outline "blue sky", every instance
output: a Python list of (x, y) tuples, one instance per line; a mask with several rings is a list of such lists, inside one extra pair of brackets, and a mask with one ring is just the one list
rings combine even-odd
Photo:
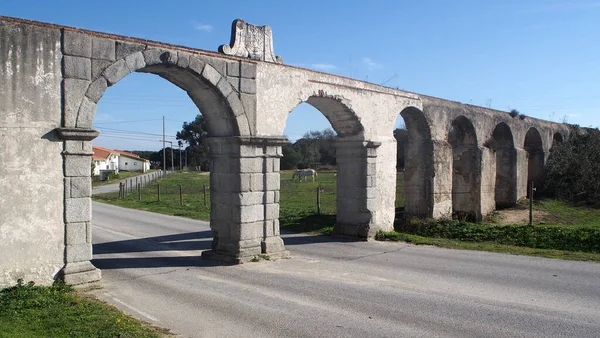
[[(284, 63), (341, 75), (405, 90), (502, 110), (517, 109), (526, 115), (559, 122), (564, 120), (584, 126), (600, 127), (600, 0), (410, 1), (391, 0), (251, 1), (60, 1), (4, 0), (0, 6), (0, 15), (17, 17), (142, 38), (214, 51), (221, 45), (229, 42), (231, 22), (238, 17), (257, 25), (270, 25), (273, 29), (275, 53), (284, 57)], [(184, 121), (192, 121), (198, 111), (184, 92), (161, 78), (148, 74), (131, 74), (108, 90), (100, 101), (94, 126), (103, 132), (94, 144), (110, 148), (134, 150), (158, 150), (161, 146), (162, 116), (166, 116), (166, 130), (171, 140)], [(309, 130), (320, 130), (331, 127), (322, 114), (304, 103), (290, 114), (285, 133), (293, 141)]]

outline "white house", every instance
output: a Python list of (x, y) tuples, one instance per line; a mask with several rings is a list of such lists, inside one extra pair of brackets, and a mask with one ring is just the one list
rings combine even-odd
[(135, 154), (119, 150), (115, 150), (119, 155), (118, 164), (119, 170), (128, 171), (136, 171), (145, 172), (150, 169), (150, 161), (142, 158)]
[(92, 146), (93, 154), (92, 159), (94, 166), (93, 176), (100, 176), (102, 171), (111, 171), (115, 173), (119, 173), (119, 153), (112, 150), (100, 147)]
[(101, 147), (93, 146), (93, 150), (94, 176), (100, 176), (104, 173), (108, 172), (117, 174), (121, 171), (136, 171), (145, 172), (150, 169), (150, 161), (142, 158), (135, 154), (118, 150), (113, 150)]

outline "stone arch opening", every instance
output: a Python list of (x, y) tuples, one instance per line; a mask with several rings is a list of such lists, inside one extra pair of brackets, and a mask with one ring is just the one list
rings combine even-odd
[(531, 127), (526, 134), (524, 144), (524, 148), (527, 152), (528, 156), (528, 170), (527, 187), (528, 185), (527, 195), (529, 198), (530, 187), (533, 181), (534, 186), (540, 186), (543, 178), (543, 170), (545, 162), (545, 153), (541, 136), (537, 128)]
[(553, 135), (553, 146), (557, 144), (563, 143), (564, 139), (563, 135), (561, 133), (557, 132)]
[(452, 148), (452, 210), (454, 216), (463, 219), (477, 220), (481, 219), (481, 212), (479, 207), (481, 203), (480, 199), (481, 193), (481, 151), (479, 150), (476, 132), (474, 127), (470, 120), (464, 116), (459, 116), (452, 121), (448, 133), (448, 141)]
[(335, 150), (335, 161), (337, 170), (333, 177), (327, 178), (335, 181), (336, 218), (334, 229), (335, 233), (355, 236), (366, 237), (369, 230), (368, 225), (372, 219), (372, 215), (367, 205), (368, 167), (369, 149), (374, 148), (372, 144), (363, 140), (363, 127), (355, 113), (351, 108), (349, 102), (343, 98), (335, 96), (326, 96), (320, 91), (314, 95), (308, 97), (299, 104), (305, 103), (313, 107), (324, 116), (331, 125), (336, 134), (331, 143)]
[[(251, 127), (246, 116), (245, 107), (240, 100), (238, 90), (223, 74), (219, 65), (226, 65), (223, 61), (186, 53), (159, 50), (136, 44), (125, 44), (124, 50), (134, 50), (119, 57), (119, 42), (103, 39), (103, 43), (116, 45), (116, 62), (98, 61), (95, 54), (88, 58), (67, 55), (70, 51), (66, 49), (63, 64), (63, 127), (58, 132), (65, 141), (65, 191), (72, 192), (84, 182), (89, 182), (91, 140), (97, 135), (90, 129), (95, 119), (96, 107), (107, 88), (115, 84), (132, 72), (156, 74), (184, 90), (206, 119), (210, 143), (211, 171), (210, 179), (211, 193), (211, 209), (210, 224), (214, 236), (212, 249), (217, 254), (223, 252), (229, 256), (222, 260), (239, 261), (241, 237), (259, 232), (251, 226), (267, 225), (259, 222), (247, 225), (241, 223), (243, 213), (234, 206), (240, 206), (241, 190), (243, 185), (241, 171), (257, 168), (255, 157), (244, 159), (245, 154), (255, 153), (243, 150), (245, 145), (252, 149), (255, 145), (251, 136)], [(91, 264), (91, 189), (86, 194), (80, 195), (65, 194), (66, 230), (65, 243), (66, 264), (62, 271), (63, 279), (70, 284), (79, 284), (83, 282), (92, 282), (99, 279), (99, 272)], [(255, 236), (246, 240), (245, 251), (261, 253), (261, 248), (268, 252), (284, 250), (277, 235), (263, 245), (260, 240), (267, 241), (266, 237)], [(74, 38), (66, 34), (65, 39), (67, 45), (74, 39), (86, 39), (85, 35), (78, 35)], [(273, 213), (269, 207), (260, 217)], [(91, 62), (90, 74), (83, 74)], [(278, 150), (268, 148), (269, 155)], [(114, 56), (101, 56), (109, 59)], [(256, 161), (263, 161), (262, 157)]]
[(514, 138), (510, 128), (506, 123), (502, 122), (495, 127), (492, 137), (490, 148), (495, 151), (496, 157), (495, 202), (497, 208), (504, 208), (516, 204), (517, 200), (517, 151), (514, 145)]
[(425, 217), (431, 217), (433, 212), (433, 196), (432, 191), (434, 167), (433, 162), (433, 142), (429, 125), (423, 113), (420, 109), (411, 106), (404, 109), (400, 112), (399, 118), (403, 119), (406, 128), (403, 136), (395, 135), (398, 143), (404, 141), (404, 143), (397, 146), (404, 149), (404, 159), (403, 172), (397, 175), (403, 174), (404, 213), (408, 216)]

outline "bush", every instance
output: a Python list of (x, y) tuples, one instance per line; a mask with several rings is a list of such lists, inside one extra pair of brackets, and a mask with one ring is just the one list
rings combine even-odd
[(422, 220), (414, 219), (396, 223), (396, 231), (427, 237), (452, 239), (461, 241), (482, 242), (494, 242), (500, 244), (536, 248), (600, 253), (600, 230), (588, 228), (578, 228), (543, 226), (513, 225), (495, 226), (476, 224), (454, 220)]
[(550, 153), (546, 167), (543, 191), (544, 195), (574, 202), (586, 202), (595, 205), (600, 199), (600, 133), (599, 129), (582, 128), (575, 126), (570, 126), (570, 136), (566, 141), (554, 145)]

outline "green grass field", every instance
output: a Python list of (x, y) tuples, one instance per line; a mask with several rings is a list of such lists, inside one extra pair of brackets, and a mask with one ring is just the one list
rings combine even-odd
[[(584, 258), (576, 258), (588, 260), (590, 256), (598, 254), (593, 243), (586, 246), (581, 246), (575, 242), (593, 240), (597, 233), (591, 230), (600, 230), (600, 210), (577, 206), (554, 200), (544, 200), (535, 202), (535, 209), (541, 216), (536, 216), (534, 228), (518, 227), (527, 222), (509, 225), (500, 225), (495, 223), (504, 212), (525, 212), (526, 204), (520, 204), (511, 209), (504, 210), (492, 217), (485, 224), (455, 223), (424, 222), (425, 226), (413, 227), (397, 226), (406, 222), (398, 221), (395, 228), (400, 232), (382, 233), (377, 238), (383, 240), (394, 240), (410, 238), (412, 243), (431, 244), (464, 248), (469, 247), (484, 250), (526, 254), (526, 250), (514, 249), (518, 247), (529, 247), (535, 249), (536, 255), (544, 255), (543, 250), (560, 248), (575, 251), (588, 251)], [(321, 172), (315, 181), (304, 182), (292, 181), (292, 171), (281, 171), (280, 207), (280, 224), (282, 228), (300, 232), (330, 233), (336, 220), (336, 178), (333, 172)], [(210, 220), (210, 198), (209, 177), (207, 173), (176, 173), (158, 181), (162, 198), (158, 202), (158, 187), (156, 183), (149, 186), (142, 191), (140, 201), (137, 193), (127, 195), (125, 199), (118, 199), (117, 193), (94, 196), (95, 200), (126, 207), (202, 220)], [(396, 199), (396, 207), (402, 209), (404, 205), (404, 183), (402, 175), (398, 175)], [(511, 241), (505, 241), (499, 238), (499, 229), (516, 238)], [(320, 214), (317, 213), (317, 189), (320, 189)], [(561, 238), (567, 240), (566, 236), (570, 236), (568, 240), (574, 242), (566, 246), (561, 244)], [(546, 257), (562, 256), (554, 252), (547, 252)], [(566, 229), (561, 232), (552, 229), (557, 227)], [(204, 189), (206, 185), (206, 206), (204, 200)], [(568, 229), (584, 229), (578, 231)], [(480, 243), (474, 247), (472, 243)], [(180, 199), (180, 185), (182, 201)]]
[(124, 314), (114, 307), (106, 304), (88, 296), (80, 296), (70, 287), (60, 284), (46, 287), (36, 286), (31, 283), (23, 284), (20, 280), (18, 285), (0, 291), (0, 338), (59, 337), (133, 337), (140, 337), (144, 338), (173, 336), (165, 330), (150, 326)]

